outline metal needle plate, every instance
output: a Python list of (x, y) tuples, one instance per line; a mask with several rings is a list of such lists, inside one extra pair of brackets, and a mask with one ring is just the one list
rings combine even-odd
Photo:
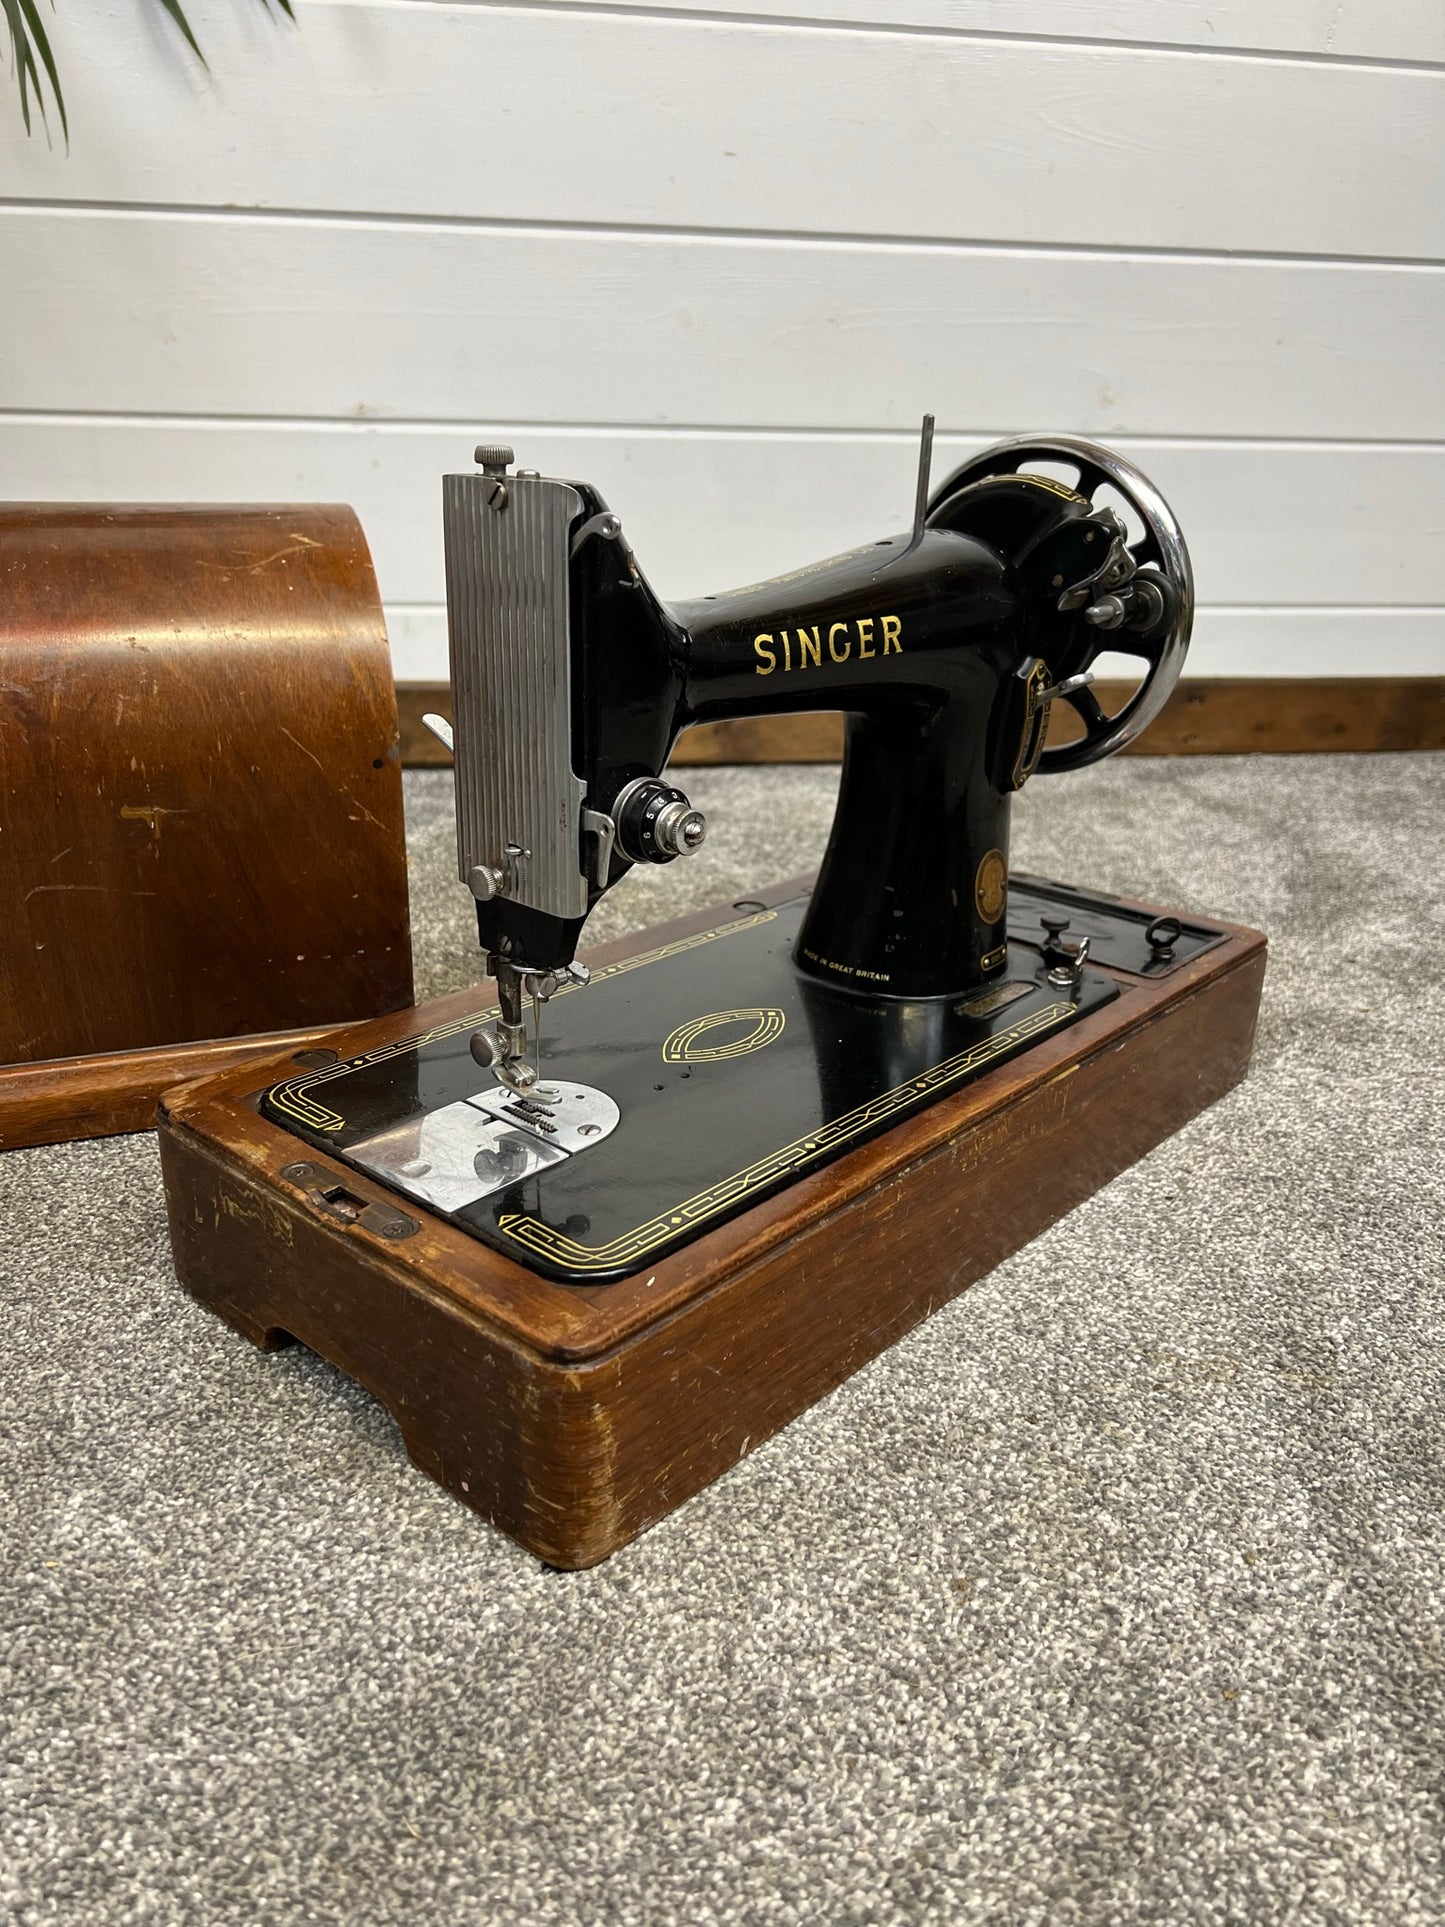
[(554, 1084), (555, 1103), (543, 1105), (498, 1088), (417, 1116), (351, 1146), (346, 1154), (354, 1163), (418, 1201), (446, 1212), (456, 1212), (604, 1140), (616, 1127), (620, 1114), (615, 1103), (602, 1092), (574, 1084)]
[(550, 1147), (569, 1154), (584, 1150), (613, 1133), (621, 1114), (615, 1101), (602, 1090), (575, 1083), (547, 1080), (525, 1096), (496, 1085), (466, 1100), (469, 1104), (503, 1122), (524, 1129)]

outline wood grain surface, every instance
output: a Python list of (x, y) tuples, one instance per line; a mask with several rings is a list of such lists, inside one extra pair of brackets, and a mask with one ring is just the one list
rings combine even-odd
[[(373, 542), (399, 673), (419, 681), (446, 673), (436, 483), (480, 439), (510, 441), (526, 464), (600, 485), (664, 595), (698, 595), (884, 534), (911, 499), (906, 448), (924, 409), (959, 443), (1052, 429), (1119, 443), (1173, 500), (1195, 551), (1202, 606), (1192, 666), (1200, 675), (1437, 673), (1445, 613), (1435, 512), (1445, 451), (1445, 288), (1439, 127), (1445, 91), (1445, 15), (1433, 0), (1220, 0), (730, 0), (607, 4), (299, 0), (295, 25), (218, 1), (197, 24), (208, 64), (159, 50), (124, 4), (51, 23), (72, 114), (69, 147), (0, 123), (0, 334), (22, 346), (0, 359), (0, 495), (355, 500)], [(507, 165), (478, 165), (474, 102), (484, 99)]]
[[(212, 87), (204, 139), (189, 143), (183, 181), (176, 181), (175, 78), (124, 13), (57, 17), (51, 34), (65, 77), (72, 138), (62, 167), (10, 117), (0, 130), (7, 193), (118, 203), (339, 209), (380, 215), (663, 226), (1423, 259), (1445, 256), (1445, 156), (1437, 137), (1443, 77), (1431, 68), (1200, 55), (1170, 47), (890, 31), (886, 23), (805, 32), (781, 23), (591, 9), (294, 0), (298, 33), (279, 49), (242, 10), (220, 9), (204, 23)], [(506, 165), (477, 165), (477, 101), (505, 103)], [(332, 114), (365, 103), (365, 138), (336, 139)], [(233, 165), (238, 147), (248, 155), (244, 184)]]
[(44, 505), (0, 507), (0, 897), (0, 1144), (40, 1140), (75, 1129), (135, 1128), (137, 1110), (177, 1073), (166, 1047), (201, 1042), (200, 1060), (215, 1062), (228, 1039), (305, 1029), (406, 1005), (412, 984), (397, 720), (385, 632), (367, 547), (353, 512), (341, 506), (151, 507)]
[[(1248, 1064), (1266, 954), (1259, 933), (1221, 925), (1227, 941), (1161, 981), (1123, 976), (1115, 1003), (625, 1281), (587, 1289), (553, 1284), (424, 1212), (415, 1235), (397, 1240), (334, 1217), (279, 1172), (300, 1155), (325, 1169), (327, 1160), (259, 1116), (253, 1093), (292, 1068), (288, 1058), (168, 1093), (161, 1110), (161, 1150), (178, 1275), (188, 1289), (263, 1348), (298, 1338), (368, 1386), (392, 1411), (415, 1463), (541, 1558), (569, 1568), (595, 1563), (674, 1507), (1238, 1081)], [(332, 1045), (348, 1057), (484, 1006), (488, 987), (336, 1035)], [(604, 948), (591, 961), (606, 961), (716, 922), (723, 908)], [(360, 1206), (397, 1204), (385, 1188), (338, 1164), (334, 1184)], [(798, 892), (797, 880), (759, 895), (774, 903)]]
[[(1356, 674), (1363, 664), (1393, 675), (1427, 674), (1445, 664), (1445, 546), (1438, 539), (1436, 503), (1445, 495), (1445, 447), (1381, 442), (1290, 443), (1263, 435), (1270, 409), (1240, 391), (1223, 365), (1216, 372), (1243, 420), (1256, 408), (1256, 438), (1214, 441), (1117, 433), (1077, 367), (1053, 343), (996, 364), (989, 403), (1018, 417), (1085, 425), (1142, 468), (1165, 493), (1186, 531), (1206, 603), (1199, 609), (1189, 663), (1191, 676)], [(469, 463), (477, 432), (467, 424), (163, 419), (82, 414), (39, 416), (0, 412), (0, 496), (40, 492), (57, 500), (101, 489), (115, 498), (260, 499), (281, 487), (354, 503), (376, 559), (397, 677), (422, 682), (447, 675), (442, 543), (438, 538), (438, 477)], [(908, 527), (916, 465), (916, 426), (768, 432), (646, 427), (590, 429), (524, 421), (497, 432), (543, 474), (586, 477), (621, 516), (647, 576), (665, 598), (722, 590)], [(1131, 360), (1129, 394), (1116, 393), (1114, 417), (1187, 415), (1189, 396), (1161, 363), (1156, 384)], [(936, 440), (933, 471), (940, 479), (998, 433), (959, 427)], [(1298, 416), (1306, 401), (1270, 376), (1265, 385), (1282, 417)], [(738, 401), (741, 378), (716, 376), (712, 391), (719, 415)], [(1116, 328), (1115, 352), (1133, 321), (1162, 356), (1163, 333), (1136, 315)], [(761, 342), (737, 350), (749, 379), (769, 365)], [(228, 337), (214, 365), (236, 373), (245, 343)], [(1366, 389), (1354, 378), (1329, 392), (1347, 394), (1368, 419)], [(847, 405), (860, 380), (817, 399)], [(1420, 346), (1445, 335), (1445, 300), (1433, 335), (1421, 328)], [(1374, 324), (1361, 352), (1379, 368)], [(1342, 353), (1338, 328), (1317, 335)], [(1016, 375), (1020, 393), (1011, 402), (1002, 390)], [(1045, 404), (1038, 393), (1053, 380), (1058, 392)], [(940, 353), (949, 326), (938, 316)], [(884, 412), (855, 404), (858, 418)]]
[(273, 1058), (278, 1051), (303, 1052), (324, 1042), (335, 1028), (328, 1024), (283, 1032), (277, 1031), (21, 1064), (0, 1065), (0, 1150), (147, 1130), (153, 1126), (159, 1094), (185, 1081), (212, 1074), (253, 1059)]
[[(0, 409), (131, 417), (257, 417), (297, 433), (326, 419), (351, 426), (453, 424), (464, 462), (481, 428), (523, 447), (530, 427), (707, 427), (748, 431), (739, 455), (764, 473), (779, 460), (772, 431), (893, 429), (914, 437), (924, 408), (937, 410), (940, 431), (1001, 436), (1025, 426), (1097, 436), (1300, 438), (1308, 447), (1348, 438), (1372, 443), (1445, 437), (1445, 388), (1436, 347), (1445, 327), (1445, 272), (1413, 266), (1143, 253), (1044, 253), (1011, 247), (605, 232), (290, 218), (261, 212), (240, 220), (77, 208), (63, 216), (0, 205), (0, 330), (23, 339), (25, 322), (62, 290), (50, 355), (8, 355), (0, 365)], [(287, 340), (284, 357), (257, 343), (256, 303)], [(378, 285), (407, 291), (404, 343), (393, 307), (377, 301)], [(160, 284), (185, 328), (159, 326), (151, 291)], [(576, 470), (552, 469), (523, 450), (524, 464), (607, 483), (593, 456)], [(606, 380), (577, 348), (580, 338), (604, 344)], [(227, 487), (214, 457), (206, 495)], [(383, 438), (369, 451), (385, 469), (390, 447)], [(100, 283), (111, 299), (85, 298)]]
[[(1410, 678), (1184, 678), (1159, 718), (1125, 753), (1147, 755), (1351, 752), (1445, 749), (1445, 676)], [(842, 718), (826, 714), (749, 718), (701, 726), (682, 736), (672, 765), (836, 762), (842, 754)], [(428, 710), (450, 715), (450, 692), (446, 683), (398, 685), (403, 759), (413, 767), (449, 766), (450, 758), (420, 720)], [(1072, 717), (1063, 705), (1056, 707), (1049, 741), (1064, 742), (1077, 733)], [(1120, 707), (1130, 686), (1103, 680), (1096, 686), (1106, 711)]]

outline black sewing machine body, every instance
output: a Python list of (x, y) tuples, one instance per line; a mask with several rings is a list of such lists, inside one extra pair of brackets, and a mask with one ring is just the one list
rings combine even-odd
[[(1000, 966), (997, 894), (980, 911), (975, 888), (980, 861), (995, 851), (1000, 883), (1007, 860), (1008, 794), (1014, 766), (1027, 752), (1030, 685), (1016, 646), (1017, 601), (997, 552), (966, 534), (928, 527), (917, 540), (888, 538), (781, 581), (664, 608), (614, 550), (594, 553), (599, 593), (586, 604), (600, 641), (586, 659), (603, 663), (629, 645), (647, 663), (645, 683), (622, 698), (611, 679), (583, 696), (586, 733), (596, 743), (596, 764), (620, 790), (661, 750), (661, 768), (678, 734), (693, 724), (765, 714), (840, 709), (848, 712), (845, 764), (833, 835), (796, 950), (804, 971), (891, 996), (931, 995), (966, 989)], [(962, 914), (940, 921), (935, 906), (957, 897)], [(631, 863), (615, 852), (609, 886)], [(637, 630), (649, 634), (646, 650), (636, 649)]]
[[(498, 595), (511, 598), (514, 625), (539, 594), (553, 603), (557, 651), (567, 651), (569, 728), (553, 728), (527, 776), (534, 783), (551, 760), (558, 796), (578, 779), (579, 810), (614, 827), (564, 914), (543, 912), (523, 895), (539, 837), (518, 832), (512, 885), (478, 904), (483, 949), (547, 972), (571, 961), (587, 913), (637, 860), (672, 861), (649, 842), (638, 786), (659, 782), (678, 734), (694, 723), (809, 710), (844, 710), (848, 720), (837, 815), (797, 951), (799, 968), (896, 997), (966, 992), (1003, 966), (998, 933), (1006, 899), (1009, 799), (1036, 769), (1070, 769), (1122, 745), (1157, 711), (1182, 662), (1193, 600), (1186, 553), (1170, 516), (1143, 477), (1087, 444), (1019, 442), (963, 467), (925, 504), (922, 476), (914, 529), (759, 584), (667, 607), (654, 595), (606, 502), (589, 486), (486, 473), (445, 478), (458, 768), (465, 825), (477, 754), (497, 758), (527, 730), (525, 710), (499, 718), (496, 680), (478, 689), (479, 634), (497, 629)], [(566, 562), (554, 561), (551, 583), (500, 566), (480, 575), (474, 557), (538, 487), (570, 494)], [(1151, 674), (1125, 713), (1106, 720), (1079, 679), (1109, 644), (1142, 654)], [(1116, 514), (1096, 508), (1091, 493), (1120, 478), (1146, 503), (1145, 536), (1132, 547)], [(1083, 744), (1044, 751), (1051, 697), (1060, 690), (1079, 706), (1088, 730)], [(1125, 571), (1145, 606), (1106, 632), (1089, 615)], [(1015, 468), (1034, 451), (1076, 453), (1081, 488)], [(493, 826), (484, 864), (505, 878), (508, 864)], [(464, 827), (463, 880), (476, 869)]]
[[(1009, 903), (1008, 824), (1012, 796), (1034, 772), (1073, 769), (1126, 743), (1163, 704), (1187, 646), (1192, 593), (1186, 551), (1166, 506), (1136, 470), (1086, 443), (1003, 443), (926, 498), (927, 436), (913, 529), (765, 583), (667, 606), (650, 589), (611, 510), (591, 486), (510, 473), (510, 450), (479, 449), (480, 473), (445, 478), (460, 875), (472, 890), (499, 1008), (276, 1087), (263, 1100), (267, 1116), (537, 1270), (575, 1285), (623, 1277), (1116, 998), (1116, 981), (1088, 965), (1091, 944), (1124, 972), (1164, 973), (1218, 939), (1208, 926), (1153, 927), (1125, 909), (1032, 883)], [(679, 732), (698, 722), (800, 710), (843, 710), (849, 719), (836, 819), (811, 898), (769, 907), (741, 900), (715, 929), (607, 970), (587, 990), (572, 960), (588, 913), (637, 861), (677, 861), (705, 835), (703, 820), (664, 772)], [(1119, 716), (1106, 718), (1087, 688), (1093, 657), (1122, 646), (1147, 662), (1146, 680)], [(1051, 701), (1073, 701), (1086, 726), (1079, 744), (1045, 748)], [(550, 998), (545, 1066), (526, 1062), (524, 1017)], [(1025, 465), (1064, 456), (1079, 474), (1075, 488)], [(1121, 493), (1142, 534), (1093, 499), (1105, 484)]]

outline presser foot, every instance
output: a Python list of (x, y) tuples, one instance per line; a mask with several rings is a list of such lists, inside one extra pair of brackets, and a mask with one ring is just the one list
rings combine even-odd
[[(541, 1081), (542, 1005), (561, 990), (585, 987), (591, 979), (587, 967), (575, 963), (554, 971), (540, 971), (513, 964), (508, 959), (492, 954), (487, 961), (498, 987), (500, 1009), (496, 1021), (475, 1031), (469, 1041), (470, 1053), (477, 1065), (492, 1070), (499, 1083), (510, 1093), (550, 1104), (558, 1097), (557, 1087)], [(524, 1011), (529, 1003), (533, 1017), (533, 1042), (529, 1056)]]

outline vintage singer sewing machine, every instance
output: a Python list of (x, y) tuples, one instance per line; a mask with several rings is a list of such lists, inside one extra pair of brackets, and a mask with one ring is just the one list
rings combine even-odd
[[(592, 487), (512, 468), (512, 450), (489, 446), (443, 486), (454, 717), (430, 719), (455, 752), (458, 855), (495, 989), (353, 1028), (318, 1053), (171, 1095), (161, 1136), (180, 1277), (260, 1345), (304, 1339), (386, 1400), (417, 1463), (518, 1539), (561, 1566), (593, 1563), (682, 1499), (1239, 1079), (1247, 1064), (1265, 954), (1256, 933), (1008, 873), (1009, 809), (1030, 776), (1076, 770), (1125, 746), (1159, 713), (1187, 650), (1193, 594), (1185, 542), (1163, 498), (1127, 461), (1082, 440), (1019, 440), (992, 447), (929, 494), (930, 421), (925, 425), (912, 530), (743, 590), (665, 606), (646, 583), (618, 518)], [(749, 893), (681, 925), (575, 960), (588, 913), (637, 864), (687, 863), (707, 825), (667, 772), (672, 744), (691, 723), (808, 708), (848, 714), (837, 814), (817, 882)], [(1106, 716), (1089, 685), (1103, 650), (1142, 658), (1144, 678), (1118, 714)], [(1047, 745), (1052, 705), (1063, 700), (1084, 724), (1077, 741)]]

